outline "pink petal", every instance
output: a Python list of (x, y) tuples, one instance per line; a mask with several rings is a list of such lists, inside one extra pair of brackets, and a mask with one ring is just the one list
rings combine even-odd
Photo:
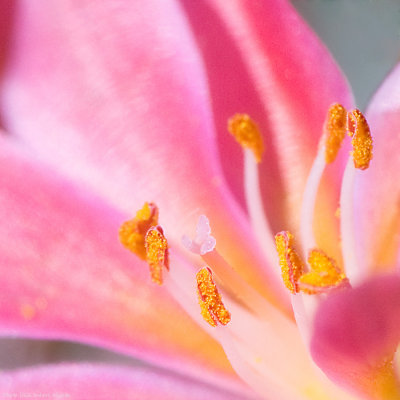
[[(145, 201), (149, 199), (159, 205), (162, 223), (169, 229), (169, 238), (178, 242), (183, 234), (192, 231), (199, 215), (206, 214), (210, 218), (219, 249), (260, 291), (266, 291), (265, 285), (270, 279), (267, 267), (261, 263), (261, 251), (252, 244), (254, 239), (243, 214), (233, 200), (224, 182), (218, 159), (205, 76), (200, 58), (180, 9), (174, 1), (105, 1), (99, 2), (62, 0), (54, 3), (21, 1), (16, 24), (15, 36), (3, 93), (3, 105), (7, 130), (20, 136), (45, 159), (67, 174), (84, 182), (107, 198), (118, 207), (131, 213)], [(268, 289), (279, 293), (281, 306), (288, 299), (280, 282), (274, 282)]]
[(10, 32), (13, 19), (13, 15), (15, 6), (15, 2), (12, 0), (0, 0), (0, 77), (3, 70), (4, 62), (5, 62), (9, 45)]
[(197, 326), (191, 320), (171, 298), (163, 288), (151, 284), (146, 264), (124, 249), (118, 241), (118, 227), (125, 217), (80, 187), (72, 184), (40, 166), (19, 153), (2, 137), (0, 141), (0, 234), (0, 335), (75, 340), (102, 346), (144, 359), (191, 375), (201, 376), (203, 380), (231, 384), (233, 377), (232, 371), (220, 347)]
[(400, 222), (400, 181), (397, 176), (400, 168), (400, 137), (398, 133), (400, 129), (400, 65), (398, 65), (384, 82), (372, 100), (367, 111), (367, 117), (374, 141), (373, 156), (369, 169), (361, 172), (356, 176), (355, 208), (356, 212), (357, 238), (359, 246), (358, 250), (364, 264), (371, 270), (378, 268), (393, 268), (398, 254)]
[[(400, 277), (396, 275), (388, 275), (375, 278), (359, 287), (331, 295), (320, 307), (315, 317), (314, 332), (311, 343), (311, 351), (314, 360), (330, 379), (352, 390), (372, 396), (376, 390), (395, 390), (396, 395), (383, 398), (398, 398), (400, 391), (400, 386), (394, 389), (390, 387), (391, 382), (390, 377), (382, 373), (382, 366), (392, 358), (400, 340)], [(380, 380), (386, 378), (388, 387), (379, 388)]]
[[(296, 12), (287, 0), (266, 1), (224, 0), (201, 2), (182, 0), (189, 14), (205, 59), (210, 84), (223, 164), (226, 173), (235, 186), (235, 178), (239, 173), (240, 164), (233, 165), (232, 158), (238, 158), (233, 141), (225, 134), (227, 118), (238, 112), (247, 112), (258, 122), (265, 136), (266, 150), (262, 170), (265, 205), (275, 231), (298, 228), (299, 209), (306, 179), (322, 133), (322, 126), (329, 106), (335, 102), (341, 102), (349, 108), (352, 104), (352, 97), (346, 81), (328, 51)], [(323, 218), (324, 234), (326, 235), (326, 219), (332, 224), (332, 217), (338, 203), (328, 199), (329, 207), (323, 206), (319, 218)], [(333, 190), (325, 187), (326, 196), (337, 194), (340, 183), (338, 179), (340, 169), (336, 163), (334, 175), (330, 177)], [(330, 212), (331, 216), (322, 215)]]
[(181, 377), (167, 373), (143, 368), (130, 368), (114, 366), (83, 364), (66, 364), (62, 365), (51, 365), (24, 369), (0, 374), (0, 398), (51, 398), (76, 400), (91, 399), (148, 400), (164, 400), (195, 399), (202, 400), (206, 398), (211, 398), (216, 400), (231, 399), (245, 399), (232, 393), (224, 392), (213, 387), (201, 384), (194, 380), (186, 380)]

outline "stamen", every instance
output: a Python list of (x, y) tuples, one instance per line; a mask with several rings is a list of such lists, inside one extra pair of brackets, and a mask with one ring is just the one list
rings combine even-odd
[(330, 106), (325, 124), (325, 159), (326, 163), (331, 163), (335, 160), (340, 148), (346, 133), (346, 110), (340, 103), (336, 103)]
[(355, 109), (347, 114), (347, 127), (348, 133), (352, 138), (352, 144), (353, 148), (352, 155), (355, 168), (363, 170), (368, 168), (370, 161), (372, 158), (372, 145), (373, 143), (369, 126), (363, 114), (357, 109)]
[[(264, 148), (262, 137), (258, 128), (254, 121), (246, 114), (236, 114), (228, 120), (228, 130), (242, 147), (244, 155), (244, 186), (247, 209), (249, 214), (250, 220), (257, 237), (259, 240), (265, 255), (270, 265), (275, 265), (277, 261), (275, 257), (275, 246), (271, 229), (267, 218), (265, 214), (262, 196), (261, 194), (258, 164), (261, 160), (261, 158)], [(279, 279), (277, 275), (275, 279)]]
[(151, 277), (153, 282), (161, 285), (163, 281), (162, 278), (162, 270), (164, 266), (169, 271), (168, 256), (168, 244), (166, 239), (160, 226), (156, 226), (149, 229), (145, 237), (146, 258), (150, 268)]
[(303, 264), (298, 254), (294, 249), (294, 240), (293, 236), (290, 232), (286, 231), (282, 231), (275, 235), (276, 248), (278, 253), (279, 259), (279, 264), (281, 268), (282, 276), (284, 282), (286, 286), (293, 294), (299, 292), (298, 284), (298, 280), (302, 274), (304, 269)]
[(237, 114), (228, 120), (228, 129), (230, 133), (234, 136), (237, 141), (243, 148), (247, 148), (251, 149), (257, 162), (261, 162), (262, 155), (264, 148), (262, 137), (258, 128), (254, 121), (246, 114)]
[(119, 230), (119, 241), (128, 249), (144, 260), (146, 259), (145, 236), (148, 230), (152, 227), (158, 225), (158, 209), (155, 204), (146, 202), (141, 209), (137, 211), (135, 218), (125, 222), (121, 226)]
[(364, 117), (360, 111), (356, 109), (348, 113), (347, 124), (347, 128), (352, 140), (353, 150), (352, 154), (353, 161), (350, 157), (346, 166), (342, 181), (340, 200), (341, 217), (340, 222), (340, 230), (344, 268), (347, 275), (353, 284), (357, 284), (364, 279), (366, 272), (366, 264), (360, 262), (361, 256), (355, 240), (356, 230), (354, 223), (354, 188), (357, 169), (367, 169), (372, 156), (372, 140), (370, 130)]
[(319, 249), (314, 249), (309, 252), (308, 263), (311, 270), (300, 277), (298, 283), (300, 290), (308, 294), (317, 294), (325, 292), (332, 289), (344, 286), (348, 286), (349, 284), (347, 277), (339, 268), (334, 260)]
[(308, 177), (306, 182), (301, 209), (300, 237), (302, 242), (303, 256), (306, 257), (307, 250), (316, 246), (313, 227), (313, 223), (317, 194), (324, 171), (328, 163), (332, 163), (336, 158), (346, 133), (346, 110), (340, 103), (334, 103), (328, 110), (324, 126), (324, 134), (321, 140), (322, 145), (319, 148), (313, 163)]
[(219, 323), (225, 325), (229, 323), (231, 319), (231, 315), (222, 302), (221, 295), (220, 295), (212, 277), (212, 271), (207, 267), (203, 267), (196, 275), (199, 299), (199, 303), (201, 308), (201, 313), (205, 321), (214, 327)]

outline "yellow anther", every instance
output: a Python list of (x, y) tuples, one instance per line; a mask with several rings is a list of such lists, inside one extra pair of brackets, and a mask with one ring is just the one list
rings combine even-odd
[(304, 269), (303, 264), (298, 254), (294, 249), (294, 240), (293, 235), (287, 231), (283, 231), (275, 235), (275, 239), (281, 270), (283, 280), (286, 286), (292, 293), (296, 293), (299, 291), (298, 284), (298, 280), (302, 274)]
[(255, 157), (257, 162), (261, 161), (262, 154), (264, 150), (264, 146), (261, 134), (255, 122), (246, 114), (236, 114), (228, 120), (228, 130), (235, 138), (238, 143), (244, 148), (249, 148), (253, 153)]
[(343, 140), (346, 134), (346, 117), (347, 113), (345, 108), (339, 103), (335, 103), (329, 108), (325, 124), (325, 157), (326, 163), (331, 163), (335, 160), (341, 146)]
[(213, 280), (212, 272), (208, 267), (204, 267), (198, 271), (196, 275), (200, 308), (201, 308), (201, 313), (206, 322), (215, 327), (218, 323), (225, 325), (229, 323), (231, 319), (231, 315), (222, 302), (221, 296)]
[(369, 126), (363, 114), (357, 108), (352, 111), (347, 113), (347, 127), (348, 133), (352, 138), (352, 144), (353, 148), (352, 155), (354, 163), (355, 168), (362, 169), (362, 170), (367, 169), (371, 160), (373, 155), (372, 152), (373, 143), (371, 134)]
[(168, 258), (168, 244), (166, 239), (160, 226), (156, 226), (149, 229), (145, 237), (146, 258), (150, 268), (150, 272), (152, 281), (157, 284), (161, 285), (163, 281), (162, 276), (162, 271), (164, 266), (167, 270), (169, 269)]
[(148, 203), (146, 202), (140, 210), (136, 214), (135, 218), (125, 222), (121, 226), (119, 230), (119, 241), (128, 249), (144, 260), (146, 259), (145, 236), (148, 230), (152, 227), (158, 225), (158, 208), (152, 203)]
[(317, 294), (325, 292), (332, 289), (347, 285), (349, 284), (347, 277), (339, 268), (334, 260), (328, 256), (322, 251), (318, 249), (314, 249), (309, 252), (308, 263), (310, 267), (310, 272), (306, 273), (300, 277), (298, 283), (300, 290), (308, 294)]

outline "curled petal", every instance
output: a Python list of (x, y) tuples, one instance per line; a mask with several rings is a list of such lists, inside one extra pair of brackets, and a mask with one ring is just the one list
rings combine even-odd
[(398, 275), (389, 275), (376, 278), (354, 289), (346, 290), (333, 294), (324, 302), (320, 305), (315, 318), (314, 331), (311, 343), (311, 351), (314, 360), (330, 379), (349, 389), (364, 395), (368, 398), (400, 398), (400, 386), (395, 377), (392, 364), (394, 353), (400, 340), (400, 279)]

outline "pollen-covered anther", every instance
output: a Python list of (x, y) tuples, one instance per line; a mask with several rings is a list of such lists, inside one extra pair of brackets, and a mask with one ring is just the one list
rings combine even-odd
[(145, 238), (147, 231), (152, 227), (158, 225), (158, 209), (155, 204), (146, 202), (141, 209), (137, 211), (136, 216), (132, 219), (127, 221), (122, 224), (119, 230), (119, 241), (128, 249), (144, 260), (146, 259)]
[(261, 162), (262, 155), (264, 150), (264, 146), (261, 134), (255, 122), (246, 114), (236, 114), (228, 120), (228, 130), (235, 138), (238, 143), (244, 148), (249, 148), (253, 153), (257, 162)]
[(212, 271), (207, 267), (203, 267), (197, 272), (196, 276), (200, 309), (201, 307), (201, 313), (205, 321), (214, 327), (219, 323), (226, 326), (231, 320), (231, 313), (225, 308), (218, 290), (213, 280)]
[(282, 231), (275, 235), (275, 241), (279, 259), (279, 263), (281, 270), (282, 276), (284, 283), (289, 290), (293, 293), (299, 292), (298, 281), (304, 270), (303, 264), (299, 256), (294, 248), (294, 240), (293, 236), (290, 232), (286, 231)]
[(160, 226), (156, 226), (149, 229), (145, 237), (146, 260), (150, 268), (150, 272), (152, 281), (157, 284), (161, 285), (163, 281), (162, 274), (163, 268), (169, 270), (168, 253), (168, 244), (163, 232), (162, 228)]
[(349, 282), (346, 276), (337, 265), (334, 259), (325, 254), (322, 250), (314, 249), (309, 252), (308, 263), (310, 267), (310, 272), (303, 274), (299, 279), (298, 284), (300, 290), (308, 294), (317, 294), (324, 293), (337, 288), (348, 286)]
[(347, 111), (340, 103), (336, 103), (331, 105), (328, 111), (324, 129), (325, 131), (325, 159), (326, 163), (331, 163), (335, 160), (341, 146), (343, 140), (346, 134), (346, 119)]
[(373, 147), (373, 142), (369, 126), (363, 114), (357, 108), (347, 113), (347, 129), (348, 133), (352, 138), (352, 145), (353, 149), (352, 154), (355, 168), (363, 170), (368, 168), (373, 155), (372, 151)]

